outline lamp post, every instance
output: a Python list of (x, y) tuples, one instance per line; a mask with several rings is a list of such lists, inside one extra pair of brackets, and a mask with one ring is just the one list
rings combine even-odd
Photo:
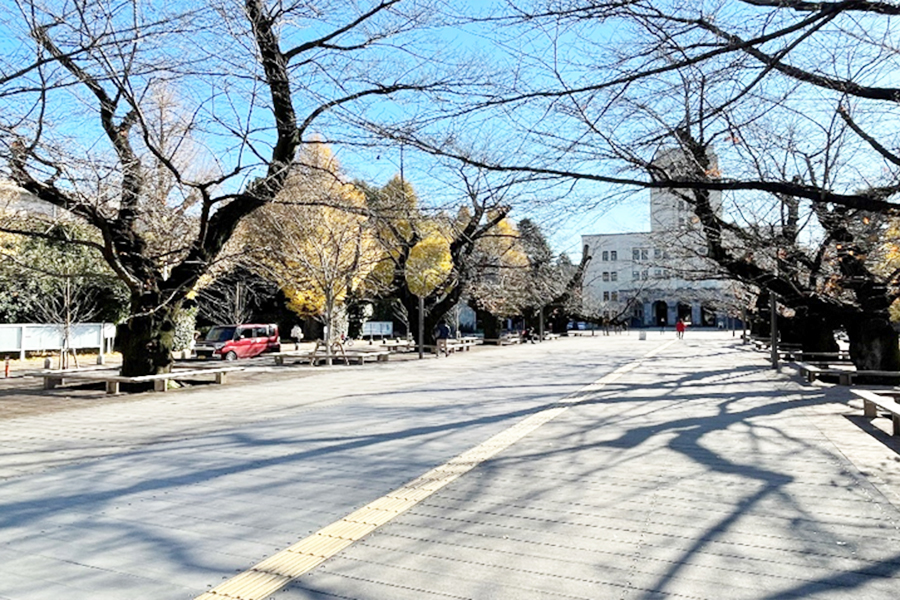
[(775, 294), (770, 289), (770, 342), (772, 369), (779, 370), (778, 353), (778, 334), (777, 319)]
[(420, 295), (418, 299), (418, 359), (424, 359), (424, 297)]

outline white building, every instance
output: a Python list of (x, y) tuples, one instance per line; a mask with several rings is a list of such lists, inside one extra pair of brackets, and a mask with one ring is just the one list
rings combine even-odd
[[(691, 205), (670, 190), (656, 189), (650, 193), (650, 232), (582, 235), (582, 246), (593, 257), (585, 272), (583, 291), (585, 312), (592, 317), (618, 317), (634, 326), (674, 325), (679, 318), (699, 327), (721, 325), (723, 317), (718, 314), (726, 300), (726, 284), (721, 280), (711, 279), (716, 269), (705, 256), (707, 249), (700, 230), (699, 220), (693, 212)], [(710, 194), (713, 208), (721, 212), (721, 193), (715, 191)], [(674, 153), (670, 151), (661, 155), (656, 161), (672, 162)]]

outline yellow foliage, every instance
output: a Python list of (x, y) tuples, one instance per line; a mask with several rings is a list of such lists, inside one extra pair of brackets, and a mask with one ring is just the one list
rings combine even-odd
[(439, 285), (445, 281), (452, 271), (453, 266), (451, 258), (449, 242), (444, 236), (435, 231), (423, 239), (411, 249), (407, 262), (406, 278), (410, 291), (417, 296), (427, 296)]
[(521, 244), (518, 231), (513, 223), (507, 219), (503, 219), (484, 237), (478, 241), (477, 247), (485, 265), (489, 265), (486, 270), (473, 287), (473, 294), (481, 307), (498, 316), (512, 315), (519, 312), (527, 294), (529, 263), (528, 257)]
[(288, 300), (288, 309), (300, 316), (310, 316), (314, 317), (323, 314), (325, 310), (325, 296), (317, 291), (309, 289), (290, 289), (292, 290), (284, 290)]
[[(900, 224), (895, 219), (884, 235), (884, 241), (880, 249), (881, 259), (876, 271), (885, 278), (889, 277), (896, 272), (900, 271)], [(893, 302), (889, 309), (890, 318), (894, 322), (900, 322), (900, 299)], [(894, 282), (888, 282), (890, 285)]]
[(365, 196), (341, 175), (337, 161), (326, 146), (320, 144), (304, 149), (300, 161), (275, 204), (262, 209), (255, 215), (257, 235), (273, 242), (257, 259), (265, 271), (277, 281), (289, 299), (289, 307), (302, 315), (331, 315), (335, 307), (343, 303), (349, 293), (357, 289), (383, 256), (375, 240), (368, 222)]

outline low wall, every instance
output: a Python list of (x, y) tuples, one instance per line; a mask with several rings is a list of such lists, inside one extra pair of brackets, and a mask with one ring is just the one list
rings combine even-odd
[[(62, 349), (64, 344), (64, 331), (62, 326), (45, 324), (0, 324), (0, 353), (18, 353), (23, 360), (26, 352), (57, 351)], [(105, 323), (80, 323), (71, 327), (69, 347), (76, 350), (83, 349), (98, 349), (101, 355), (109, 351), (112, 347), (116, 332), (115, 324)]]

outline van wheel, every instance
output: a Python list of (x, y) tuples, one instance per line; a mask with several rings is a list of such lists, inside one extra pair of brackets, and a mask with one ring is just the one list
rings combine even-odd
[(236, 353), (233, 351), (229, 351), (224, 357), (225, 362), (226, 361), (234, 361), (238, 358), (237, 357)]

